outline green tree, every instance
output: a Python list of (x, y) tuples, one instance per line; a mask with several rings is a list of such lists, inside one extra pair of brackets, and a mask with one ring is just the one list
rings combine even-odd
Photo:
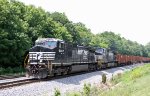
[(6, 0), (1, 0), (0, 3), (0, 13), (1, 17), (0, 24), (0, 57), (0, 66), (9, 66), (11, 63), (11, 66), (14, 66), (21, 63), (21, 59), (23, 54), (24, 54), (24, 51), (30, 47), (30, 40), (26, 34), (23, 32), (27, 32), (27, 23), (23, 21), (23, 17), (22, 13), (24, 13), (24, 10), (23, 10), (25, 6), (21, 3), (16, 1), (10, 1), (10, 2)]
[(85, 25), (83, 23), (79, 22), (79, 23), (74, 24), (76, 32), (77, 32), (78, 36), (78, 40), (76, 41), (79, 45), (83, 45), (87, 46), (91, 44), (90, 43), (92, 39), (93, 34), (91, 33), (90, 29), (87, 29)]

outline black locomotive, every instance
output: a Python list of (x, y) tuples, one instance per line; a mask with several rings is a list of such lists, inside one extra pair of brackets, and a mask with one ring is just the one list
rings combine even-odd
[(28, 62), (24, 65), (26, 65), (26, 71), (28, 76), (32, 76), (35, 78), (44, 78), (48, 76), (49, 75), (51, 76), (61, 74), (68, 74), (72, 72), (83, 71), (89, 70), (93, 70), (97, 69), (98, 64), (97, 63), (97, 58), (98, 58), (95, 54), (95, 50), (89, 47), (80, 46), (76, 45), (71, 45), (73, 44), (66, 43), (62, 40), (53, 38), (42, 38), (37, 40), (36, 39), (35, 45), (30, 49), (29, 50), (29, 57), (26, 62)]

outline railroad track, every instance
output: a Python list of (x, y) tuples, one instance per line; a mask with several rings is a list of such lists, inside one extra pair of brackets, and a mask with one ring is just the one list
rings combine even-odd
[[(37, 82), (41, 82), (53, 80), (64, 78), (72, 76), (79, 75), (87, 73), (90, 73), (86, 71), (82, 71), (84, 72), (78, 72), (64, 75), (50, 76), (46, 77), (48, 78), (42, 79), (24, 79), (15, 81), (11, 81), (2, 83), (0, 83), (0, 89), (8, 88), (16, 86), (20, 86), (23, 85)], [(22, 76), (10, 76), (6, 75), (8, 76), (2, 76), (1, 74), (0, 79), (0, 80), (11, 79), (13, 79), (21, 77)], [(91, 70), (90, 72), (92, 72)]]
[(0, 83), (0, 89), (8, 88), (16, 86), (19, 86), (32, 83), (37, 82), (39, 82), (39, 80), (31, 79), (25, 79), (23, 80), (14, 81), (10, 82)]
[[(0, 89), (8, 88), (16, 86), (20, 86), (23, 85), (37, 82), (41, 82), (53, 80), (64, 78), (73, 76), (78, 75), (85, 74), (86, 73), (90, 73), (86, 71), (84, 71), (82, 72), (73, 73), (64, 75), (50, 76), (46, 77), (48, 78), (43, 79), (39, 80), (41, 79), (25, 79), (21, 80), (13, 81), (2, 83), (0, 83)], [(92, 72), (91, 70), (90, 72)]]
[[(48, 81), (58, 79), (69, 77), (73, 76), (80, 75), (88, 73), (95, 72), (95, 71), (85, 71), (81, 72), (78, 72), (64, 75), (59, 75), (55, 77), (56, 76), (49, 76), (49, 77), (45, 79), (40, 79), (42, 80), (38, 79), (26, 79), (15, 81), (10, 82), (0, 83), (0, 89), (8, 88), (16, 86), (19, 86), (32, 83), (39, 82)], [(101, 71), (99, 70), (95, 70), (97, 71)], [(109, 69), (111, 68), (106, 68)], [(104, 70), (106, 69), (101, 69)]]
[(26, 77), (23, 75), (0, 75), (0, 80), (11, 79), (23, 77)]

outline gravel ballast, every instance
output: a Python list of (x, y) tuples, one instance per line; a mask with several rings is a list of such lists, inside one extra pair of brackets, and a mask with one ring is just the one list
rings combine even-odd
[(92, 72), (80, 75), (72, 76), (64, 78), (52, 80), (42, 82), (34, 83), (20, 86), (12, 87), (14, 88), (1, 89), (0, 92), (0, 96), (53, 96), (54, 94), (55, 89), (59, 89), (62, 94), (63, 94), (69, 91), (76, 90), (76, 91), (82, 89), (84, 84), (86, 83), (90, 83), (91, 85), (100, 83), (101, 82), (101, 78), (102, 74), (107, 74), (107, 78), (109, 79), (114, 75), (118, 73), (122, 73), (122, 72), (130, 70), (134, 68), (135, 67), (143, 65), (144, 64), (134, 64), (136, 65), (132, 65), (120, 67), (108, 69), (105, 70)]

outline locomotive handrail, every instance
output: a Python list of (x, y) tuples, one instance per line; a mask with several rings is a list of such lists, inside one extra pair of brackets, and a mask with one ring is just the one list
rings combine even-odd
[(29, 55), (30, 54), (27, 54), (24, 61), (24, 66), (25, 68), (28, 64), (28, 61), (27, 63), (25, 62), (27, 59)]

